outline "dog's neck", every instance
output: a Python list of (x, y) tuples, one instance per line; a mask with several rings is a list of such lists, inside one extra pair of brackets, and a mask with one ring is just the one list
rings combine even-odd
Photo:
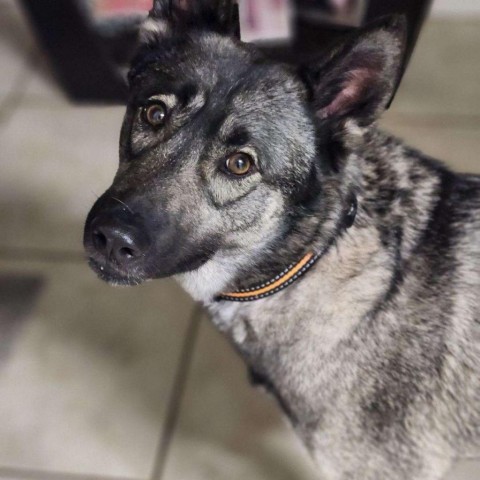
[[(249, 300), (259, 300), (289, 287), (296, 280), (308, 274), (310, 269), (330, 248), (338, 238), (345, 230), (345, 222), (349, 220), (349, 216), (356, 216), (356, 206), (352, 201), (348, 210), (344, 212), (330, 228), (329, 232), (320, 242), (315, 238), (302, 243), (295, 241), (287, 242), (280, 250), (274, 247), (256, 246), (247, 252), (239, 251), (234, 255), (217, 254), (208, 262), (197, 270), (176, 277), (186, 291), (196, 300), (201, 302), (208, 306), (214, 303), (227, 303), (234, 298), (228, 292), (240, 292), (256, 290), (263, 290), (265, 286), (274, 285), (280, 280), (279, 288), (270, 290), (268, 295), (252, 295)], [(252, 257), (257, 259), (252, 263)], [(352, 207), (355, 212), (352, 214)]]
[[(317, 246), (310, 246), (309, 250), (297, 261), (290, 264), (280, 272), (281, 265), (276, 266), (275, 262), (264, 262), (264, 268), (260, 269), (257, 274), (260, 278), (255, 285), (252, 282), (251, 276), (247, 272), (245, 280), (240, 279), (238, 282), (241, 286), (234, 291), (220, 293), (216, 298), (217, 301), (234, 301), (243, 302), (259, 300), (275, 294), (290, 286), (309, 272), (309, 271), (322, 256), (326, 254), (331, 246), (343, 232), (351, 227), (355, 220), (358, 207), (356, 197), (352, 195), (348, 209), (343, 215), (340, 222), (332, 235), (326, 245), (319, 250)], [(268, 276), (267, 274), (268, 270), (274, 271)], [(282, 257), (281, 262), (285, 262)]]

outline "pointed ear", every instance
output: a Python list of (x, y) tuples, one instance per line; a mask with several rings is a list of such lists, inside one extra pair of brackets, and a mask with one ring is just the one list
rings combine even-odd
[(357, 32), (335, 50), (332, 55), (315, 65), (310, 65), (303, 70), (302, 75), (310, 89), (316, 117), (321, 121), (339, 121), (349, 118), (355, 118), (360, 125), (367, 125), (373, 122), (386, 108), (395, 90), (402, 70), (406, 35), (406, 22), (404, 16), (395, 16), (384, 19)]
[(178, 29), (193, 28), (210, 30), (222, 34), (240, 38), (240, 31), (239, 12), (237, 0), (154, 0), (153, 8), (150, 12), (149, 17), (144, 23), (141, 29), (141, 38), (146, 44), (158, 40)]

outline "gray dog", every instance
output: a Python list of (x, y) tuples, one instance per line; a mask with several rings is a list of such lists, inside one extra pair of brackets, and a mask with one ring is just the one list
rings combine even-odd
[(95, 204), (86, 222), (84, 242), (92, 267), (101, 278), (113, 284), (137, 284), (149, 279), (175, 275), (189, 293), (208, 307), (215, 323), (245, 359), (255, 380), (267, 386), (318, 463), (322, 478), (333, 480), (440, 480), (455, 458), (479, 454), (480, 434), (480, 177), (456, 174), (377, 128), (376, 121), (392, 96), (401, 68), (405, 28), (402, 19), (389, 19), (362, 30), (329, 54), (301, 70), (265, 59), (256, 47), (239, 41), (237, 11), (231, 1), (157, 0), (141, 31), (140, 47), (130, 74), (131, 95), (122, 130), (119, 169), (112, 186)]

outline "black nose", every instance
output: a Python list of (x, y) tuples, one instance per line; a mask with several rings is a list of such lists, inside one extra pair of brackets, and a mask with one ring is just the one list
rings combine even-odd
[(144, 228), (132, 219), (127, 219), (120, 216), (104, 215), (93, 219), (90, 226), (91, 238), (91, 246), (95, 251), (97, 257), (99, 255), (107, 261), (111, 261), (124, 268), (131, 266), (138, 262), (144, 256), (150, 246), (150, 242)]

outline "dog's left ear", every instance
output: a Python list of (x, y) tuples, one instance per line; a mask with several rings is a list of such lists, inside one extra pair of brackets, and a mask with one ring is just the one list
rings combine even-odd
[(370, 124), (381, 114), (388, 104), (396, 88), (401, 71), (405, 47), (406, 31), (406, 22), (404, 16), (394, 16), (380, 21), (361, 30), (335, 50), (333, 55), (316, 65), (311, 65), (302, 70), (302, 75), (311, 91), (315, 115), (320, 121), (333, 122), (353, 118), (362, 126)]

